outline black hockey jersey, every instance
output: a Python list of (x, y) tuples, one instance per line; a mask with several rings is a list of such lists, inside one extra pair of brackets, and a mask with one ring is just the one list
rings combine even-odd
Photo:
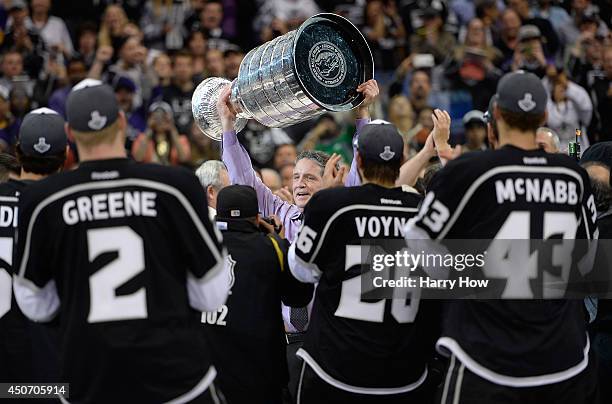
[(16, 272), (34, 290), (56, 288), (59, 299), (59, 319), (62, 336), (62, 381), (70, 384), (70, 401), (89, 403), (129, 402), (136, 403), (164, 402), (185, 395), (202, 393), (215, 377), (207, 344), (199, 326), (199, 314), (189, 306), (188, 280), (194, 278), (203, 284), (223, 260), (218, 232), (212, 228), (208, 215), (205, 195), (196, 177), (184, 169), (136, 163), (125, 158), (83, 162), (78, 169), (31, 184), (22, 193), (19, 204), (20, 214), (17, 250), (15, 258)]
[[(432, 239), (576, 239), (591, 239), (596, 233), (596, 210), (587, 173), (568, 157), (560, 154), (548, 154), (540, 150), (525, 151), (510, 145), (497, 150), (463, 155), (450, 163), (435, 176), (414, 225), (408, 227), (406, 238), (425, 231)], [(442, 338), (438, 342), (438, 349), (444, 352), (450, 351), (473, 372), (494, 383), (515, 387), (541, 385), (561, 381), (576, 375), (587, 366), (589, 346), (582, 300), (457, 300), (449, 303), (445, 315)], [(486, 271), (500, 272), (486, 275), (496, 278), (510, 279), (521, 276), (532, 278), (540, 277), (537, 266), (531, 274), (523, 270), (530, 259), (530, 250), (525, 249), (526, 257), (517, 257), (516, 251), (486, 257), (491, 264)], [(502, 267), (511, 270), (503, 275)]]
[(405, 299), (362, 300), (361, 270), (362, 258), (362, 240), (402, 239), (403, 225), (416, 214), (421, 197), (414, 192), (406, 192), (400, 188), (389, 189), (372, 184), (362, 186), (324, 190), (314, 195), (304, 210), (304, 222), (295, 244), (290, 253), (290, 262), (296, 261), (320, 274), (309, 326), (303, 348), (298, 353), (315, 372), (328, 383), (348, 391), (365, 394), (395, 394), (413, 390), (423, 382), (427, 374), (426, 362), (431, 357), (439, 320), (435, 302), (419, 301), (418, 296), (408, 294)]

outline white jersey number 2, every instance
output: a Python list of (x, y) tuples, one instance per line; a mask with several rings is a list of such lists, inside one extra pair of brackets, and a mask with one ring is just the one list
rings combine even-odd
[(144, 287), (129, 295), (117, 296), (116, 290), (145, 269), (145, 263), (143, 241), (141, 237), (129, 227), (124, 226), (112, 228), (92, 229), (87, 231), (88, 250), (90, 263), (102, 254), (116, 251), (118, 257), (92, 275), (89, 280), (90, 292), (90, 309), (88, 317), (88, 323), (126, 320), (147, 318), (146, 291)]

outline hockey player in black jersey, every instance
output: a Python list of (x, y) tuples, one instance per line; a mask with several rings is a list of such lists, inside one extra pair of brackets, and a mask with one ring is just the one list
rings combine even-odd
[[(597, 215), (587, 173), (566, 155), (549, 154), (539, 149), (535, 139), (536, 130), (545, 120), (547, 95), (539, 79), (534, 74), (518, 72), (505, 75), (499, 84), (493, 111), (498, 133), (496, 150), (464, 155), (450, 162), (433, 180), (417, 216), (409, 222), (404, 235), (409, 246), (411, 240), (429, 238), (434, 240), (447, 239), (591, 239), (597, 235), (595, 220)], [(437, 343), (437, 351), (450, 357), (450, 365), (441, 396), (441, 403), (518, 403), (588, 404), (596, 402), (597, 388), (582, 300), (456, 300), (448, 304), (443, 322), (442, 336)], [(487, 257), (485, 275), (530, 285), (530, 280), (538, 276), (538, 266), (526, 265), (535, 259), (527, 247), (523, 258), (514, 251)], [(564, 251), (572, 255), (571, 247)], [(535, 268), (532, 273), (524, 268)], [(560, 265), (570, 261), (569, 256)]]
[(328, 189), (316, 193), (305, 207), (303, 224), (296, 241), (289, 249), (289, 265), (296, 278), (304, 282), (318, 283), (313, 306), (311, 323), (306, 336), (304, 346), (296, 354), (304, 360), (298, 390), (297, 403), (389, 403), (404, 402), (428, 403), (428, 391), (424, 388), (428, 375), (427, 362), (432, 355), (438, 320), (437, 312), (429, 302), (421, 302), (416, 295), (407, 295), (405, 299), (363, 301), (361, 297), (361, 281), (362, 239), (401, 239), (402, 224), (415, 214), (422, 197), (409, 187), (394, 187), (402, 161), (403, 141), (396, 128), (388, 123), (370, 123), (360, 130), (356, 159), (364, 186)]
[(61, 334), (61, 381), (70, 384), (70, 403), (218, 403), (219, 399), (214, 381), (216, 372), (195, 311), (214, 311), (226, 300), (228, 289), (228, 273), (218, 233), (209, 220), (205, 195), (196, 177), (185, 169), (135, 163), (125, 157), (126, 117), (119, 110), (112, 88), (96, 80), (86, 79), (72, 89), (67, 102), (68, 131), (75, 138), (81, 162), (76, 170), (52, 176), (25, 187), (20, 198), (14, 286), (16, 300), (25, 315), (35, 321), (46, 322), (58, 317)]
[(0, 364), (0, 382), (57, 382), (58, 372), (57, 342), (55, 330), (29, 322), (19, 309), (12, 292), (13, 260), (13, 251), (16, 228), (18, 221), (18, 211), (17, 207), (20, 194), (27, 184), (58, 172), (64, 163), (67, 144), (63, 118), (54, 111), (47, 108), (40, 108), (29, 113), (25, 116), (19, 132), (19, 140), (16, 151), (21, 169), (20, 175), (11, 175), (7, 182), (0, 184), (0, 259), (2, 264), (0, 268)]

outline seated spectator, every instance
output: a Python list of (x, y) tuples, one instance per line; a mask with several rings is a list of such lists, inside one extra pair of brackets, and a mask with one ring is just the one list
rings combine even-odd
[(502, 59), (499, 63), (499, 66), (503, 72), (507, 72), (511, 70), (516, 47), (519, 43), (518, 36), (521, 25), (521, 21), (519, 15), (512, 9), (508, 8), (501, 13), (501, 28), (499, 37), (495, 42), (495, 47), (499, 49), (502, 53)]
[(68, 82), (65, 86), (54, 91), (51, 95), (48, 102), (48, 107), (58, 113), (65, 119), (67, 119), (66, 114), (66, 102), (72, 87), (87, 77), (87, 70), (84, 61), (80, 58), (73, 58), (68, 62), (67, 71)]
[(43, 68), (46, 49), (44, 41), (36, 30), (31, 26), (31, 22), (28, 17), (28, 9), (24, 0), (13, 0), (8, 10), (11, 24), (8, 26), (0, 49), (1, 52), (12, 51), (19, 52), (22, 56), (24, 69), (31, 78), (37, 78)]
[(601, 141), (612, 140), (612, 113), (609, 112), (612, 111), (612, 46), (606, 46), (603, 51), (603, 65), (604, 75), (595, 79), (591, 92), (592, 94), (594, 107), (596, 112), (594, 121), (591, 126), (590, 132), (594, 141)]
[(394, 2), (384, 2), (381, 0), (372, 0), (367, 2), (365, 11), (366, 23), (362, 30), (369, 43), (373, 54), (375, 66), (384, 71), (391, 71), (399, 64), (404, 57), (404, 52), (406, 32)]
[(198, 77), (204, 75), (206, 68), (206, 63), (207, 41), (205, 35), (202, 31), (197, 30), (190, 33), (187, 39), (187, 47), (193, 58), (193, 74)]
[(14, 153), (14, 149), (17, 139), (20, 125), (20, 121), (13, 116), (10, 109), (9, 90), (3, 87), (0, 87), (0, 152), (7, 153)]
[[(564, 71), (544, 79), (544, 83), (549, 95), (549, 99), (547, 105), (547, 126), (558, 134), (561, 144), (561, 149), (566, 150), (569, 142), (575, 140), (575, 129), (583, 129), (590, 125), (593, 110), (593, 106), (589, 95), (584, 88), (570, 81)], [(585, 150), (588, 145), (588, 138), (582, 135), (580, 139), (582, 150)]]
[(486, 127), (486, 123), (483, 116), (483, 112), (478, 110), (472, 110), (463, 116), (463, 122), (465, 133), (465, 142), (462, 147), (462, 152), (470, 152), (486, 150), (487, 148), (485, 141), (487, 134)]
[(143, 30), (145, 45), (149, 48), (161, 50), (177, 50), (182, 48), (184, 35), (183, 29), (183, 23), (188, 10), (188, 2), (184, 1), (174, 1), (152, 0), (145, 3), (144, 10), (140, 19), (140, 25)]
[(502, 57), (501, 52), (494, 47), (486, 45), (486, 40), (483, 22), (475, 17), (468, 25), (464, 43), (455, 48), (452, 62), (446, 67), (446, 75), (452, 80), (454, 89), (466, 89), (471, 93), (473, 105), (477, 108), (485, 110), (491, 97), (496, 91), (497, 82), (501, 76), (501, 71), (494, 66)]
[(161, 90), (162, 100), (171, 106), (179, 133), (189, 133), (193, 119), (191, 107), (191, 99), (195, 86), (193, 80), (193, 59), (190, 53), (184, 52), (179, 52), (173, 56), (173, 68), (174, 76), (171, 84)]
[(213, 48), (207, 50), (206, 55), (206, 62), (205, 60), (207, 75), (209, 77), (226, 77), (225, 66), (225, 62), (222, 50), (217, 49)]
[(435, 7), (437, 3), (433, 3), (430, 7), (425, 10), (422, 17), (424, 26), (410, 37), (410, 49), (412, 54), (433, 54), (436, 64), (444, 62), (448, 55), (450, 50), (455, 46), (455, 39), (453, 35), (444, 30), (444, 23), (440, 9)]
[(95, 24), (87, 22), (80, 26), (77, 36), (77, 52), (80, 58), (82, 58), (86, 65), (87, 69), (91, 68), (95, 60), (97, 41), (97, 30)]
[[(146, 70), (145, 62), (147, 50), (141, 43), (140, 39), (135, 36), (124, 38), (124, 42), (119, 48), (119, 58), (115, 64), (110, 66), (108, 70), (110, 76), (115, 75), (128, 77), (136, 84), (136, 91), (134, 101), (134, 107), (139, 107), (145, 104), (145, 100), (150, 98), (152, 88)], [(108, 81), (112, 80), (112, 76), (106, 80)]]
[(543, 49), (542, 38), (540, 31), (535, 25), (525, 25), (520, 28), (518, 36), (518, 44), (514, 51), (512, 66), (512, 71), (521, 70), (533, 73), (542, 79), (546, 73), (546, 69), (549, 64)]
[(51, 0), (31, 0), (32, 15), (31, 19), (34, 27), (37, 29), (44, 41), (47, 48), (53, 52), (61, 54), (67, 59), (71, 57), (74, 52), (71, 36), (63, 20), (49, 14), (51, 6)]
[(557, 153), (561, 152), (561, 146), (559, 137), (552, 129), (545, 127), (540, 127), (536, 132), (536, 144), (542, 149), (548, 153)]
[(132, 145), (132, 155), (136, 161), (150, 163), (158, 163), (164, 165), (168, 165), (189, 164), (191, 159), (189, 142), (186, 136), (179, 133), (174, 123), (173, 112), (170, 106), (164, 102), (154, 102), (149, 109), (149, 115), (146, 132), (137, 136)]
[(120, 76), (115, 76), (111, 84), (114, 89), (119, 107), (124, 113), (127, 119), (126, 138), (126, 150), (131, 150), (131, 145), (140, 133), (145, 132), (147, 126), (145, 109), (144, 106), (136, 107), (134, 105), (134, 99), (136, 90), (136, 86), (132, 80), (126, 77)]
[(230, 46), (224, 53), (225, 77), (230, 80), (233, 80), (238, 77), (240, 65), (245, 55), (243, 51), (239, 47), (235, 46)]

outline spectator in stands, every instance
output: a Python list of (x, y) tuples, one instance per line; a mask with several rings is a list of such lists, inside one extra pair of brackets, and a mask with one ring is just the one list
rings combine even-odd
[(206, 57), (206, 61), (207, 77), (225, 77), (225, 62), (222, 50), (217, 49), (213, 48), (207, 50)]
[(258, 12), (253, 24), (254, 31), (260, 33), (263, 42), (267, 41), (286, 32), (291, 29), (293, 29), (306, 19), (320, 12), (319, 8), (314, 0), (263, 0), (258, 8)]
[(450, 50), (455, 46), (455, 39), (453, 35), (448, 32), (444, 31), (444, 22), (442, 16), (442, 10), (434, 7), (440, 3), (432, 3), (432, 5), (424, 11), (422, 15), (424, 26), (410, 37), (410, 45), (411, 53), (432, 54), (437, 65), (444, 62), (448, 55)]
[(404, 57), (403, 49), (405, 45), (406, 32), (396, 7), (395, 2), (385, 2), (381, 0), (371, 0), (366, 3), (366, 8), (365, 13), (366, 23), (362, 31), (366, 37), (369, 43), (373, 54), (375, 66), (384, 71), (392, 71), (401, 61)]
[(200, 15), (204, 7), (206, 0), (190, 0), (190, 5), (189, 9), (185, 15), (184, 24), (183, 24), (185, 32), (189, 34), (191, 32), (196, 31), (200, 29)]
[(289, 30), (288, 26), (286, 22), (278, 18), (274, 18), (271, 22), (269, 26), (264, 27), (261, 32), (261, 42), (266, 42), (283, 35), (287, 33)]
[[(548, 91), (549, 97), (547, 105), (547, 126), (549, 127), (559, 135), (562, 149), (566, 149), (569, 142), (575, 139), (575, 129), (584, 129), (590, 125), (593, 109), (591, 100), (585, 89), (569, 80), (564, 72), (560, 72), (544, 79), (544, 85)], [(586, 136), (582, 136), (580, 140), (582, 144), (582, 150), (585, 150), (588, 145)]]
[(612, 111), (612, 46), (608, 46), (603, 49), (603, 64), (604, 76), (596, 78), (592, 87), (592, 94), (594, 106), (596, 113), (596, 119), (591, 128), (591, 133), (595, 135), (594, 140), (599, 141), (612, 140), (612, 113), (609, 112)]
[(538, 0), (537, 7), (534, 8), (532, 13), (534, 17), (542, 18), (548, 20), (552, 25), (558, 36), (563, 26), (567, 24), (571, 24), (571, 19), (566, 10), (559, 6), (552, 0)]
[(522, 21), (522, 25), (532, 25), (538, 28), (541, 34), (540, 35), (545, 38), (544, 49), (544, 53), (548, 58), (552, 58), (556, 57), (557, 53), (560, 49), (559, 39), (550, 21), (543, 18), (532, 16), (528, 0), (508, 0), (508, 7), (517, 12)]
[(572, 80), (588, 90), (593, 86), (595, 78), (603, 75), (603, 62), (602, 58), (603, 52), (603, 37), (594, 34), (590, 31), (583, 31), (576, 42), (571, 48), (568, 64), (569, 73)]
[(173, 76), (172, 62), (169, 56), (165, 53), (161, 53), (155, 57), (152, 62), (152, 68), (149, 72), (151, 76), (150, 80), (153, 86), (152, 95), (152, 100), (161, 97), (162, 89), (167, 86), (171, 85)]
[(281, 189), (282, 185), (282, 180), (279, 174), (276, 170), (268, 168), (263, 168), (261, 171), (262, 182), (274, 193)]
[(198, 178), (206, 194), (208, 206), (209, 216), (213, 222), (217, 213), (217, 197), (219, 192), (224, 188), (230, 185), (229, 177), (226, 166), (222, 161), (216, 160), (209, 160), (200, 165), (195, 174)]
[(195, 122), (191, 125), (191, 130), (189, 134), (190, 147), (191, 151), (191, 166), (196, 167), (208, 160), (218, 160), (220, 157), (220, 142), (215, 141), (203, 134)]
[(134, 107), (138, 107), (145, 104), (145, 100), (150, 98), (152, 86), (146, 73), (146, 65), (145, 65), (147, 50), (141, 43), (140, 39), (134, 35), (126, 38), (119, 49), (119, 58), (115, 64), (110, 66), (108, 70), (111, 75), (115, 75), (128, 77), (136, 84), (136, 91), (134, 101)]
[(294, 168), (296, 164), (292, 162), (283, 166), (278, 170), (281, 176), (282, 182), (282, 186), (283, 188), (292, 189), (293, 173)]
[(28, 9), (26, 3), (22, 0), (13, 0), (8, 10), (11, 24), (7, 29), (0, 49), (2, 52), (13, 51), (19, 52), (22, 56), (22, 62), (24, 69), (31, 78), (37, 78), (43, 68), (44, 60), (46, 49), (44, 42), (37, 31), (32, 27), (28, 15)]
[(48, 107), (56, 112), (66, 119), (66, 112), (65, 108), (67, 99), (72, 87), (87, 77), (87, 70), (84, 61), (80, 58), (73, 58), (68, 62), (67, 71), (68, 82), (65, 86), (54, 91), (51, 95), (48, 102)]
[(500, 14), (497, 1), (495, 0), (477, 0), (475, 3), (475, 11), (476, 17), (482, 21), (485, 34), (486, 45), (493, 46), (494, 40), (498, 35), (498, 21)]
[(273, 164), (273, 168), (277, 170), (281, 167), (291, 163), (295, 162), (297, 157), (297, 147), (292, 143), (286, 143), (277, 146), (274, 151)]
[(1, 67), (2, 73), (2, 77), (0, 80), (0, 86), (7, 88), (10, 91), (16, 85), (24, 88), (28, 96), (33, 96), (35, 81), (28, 76), (24, 70), (23, 58), (20, 52), (14, 51), (9, 51), (3, 55)]
[(113, 86), (119, 107), (124, 113), (127, 119), (126, 138), (126, 149), (131, 151), (131, 145), (140, 133), (145, 132), (147, 126), (145, 109), (144, 105), (137, 107), (134, 106), (134, 99), (136, 90), (136, 86), (132, 80), (127, 77), (119, 76), (115, 76), (111, 84)]
[(98, 37), (98, 46), (110, 46), (114, 49), (114, 54), (118, 54), (120, 46), (123, 42), (123, 38), (125, 34), (125, 30), (129, 22), (126, 14), (123, 8), (119, 5), (110, 4), (106, 9), (103, 15)]
[(409, 100), (417, 118), (425, 108), (431, 110), (429, 104), (429, 98), (431, 90), (430, 74), (425, 70), (415, 70), (410, 81), (410, 93)]
[(410, 139), (407, 139), (407, 135), (414, 125), (415, 119), (415, 114), (409, 99), (403, 95), (396, 95), (389, 100), (388, 113), (388, 119), (398, 130), (404, 139), (405, 143), (408, 143)]
[(559, 153), (561, 150), (561, 146), (559, 137), (554, 131), (549, 128), (545, 127), (540, 127), (536, 132), (536, 144), (542, 149), (548, 153)]
[(281, 145), (287, 144), (291, 144), (292, 140), (284, 130), (279, 128), (269, 128), (262, 125), (256, 121), (250, 120), (245, 128), (238, 135), (241, 144), (247, 149), (255, 167), (272, 167), (276, 148)]
[(465, 142), (462, 147), (462, 152), (470, 152), (486, 150), (487, 148), (485, 141), (487, 134), (486, 127), (486, 123), (484, 119), (483, 112), (478, 110), (472, 110), (463, 116), (463, 122), (465, 133)]
[[(572, 20), (570, 24), (564, 25), (561, 29), (561, 35), (563, 38), (564, 43), (570, 45), (575, 43), (579, 38), (582, 29), (588, 29), (589, 24), (594, 23), (596, 26), (597, 33), (605, 37), (608, 33), (609, 29), (604, 22), (599, 20), (598, 13), (599, 10), (597, 6), (592, 4), (590, 0), (572, 0), (570, 14)], [(582, 26), (583, 22), (587, 25), (586, 27)]]
[(17, 139), (20, 125), (20, 121), (13, 116), (10, 109), (9, 90), (4, 87), (0, 87), (0, 152), (7, 153), (14, 153), (14, 149)]
[(14, 115), (17, 121), (20, 125), (23, 118), (32, 108), (33, 110), (31, 98), (27, 92), (24, 86), (19, 83), (12, 87), (9, 97), (11, 113)]
[(454, 89), (465, 89), (470, 92), (474, 107), (481, 109), (486, 109), (490, 98), (496, 91), (497, 82), (501, 76), (501, 71), (494, 66), (502, 57), (501, 52), (494, 47), (486, 44), (486, 39), (483, 22), (476, 17), (468, 24), (464, 43), (455, 48), (452, 62), (446, 67), (446, 74), (452, 80)]
[(142, 16), (140, 19), (140, 26), (143, 30), (145, 45), (150, 48), (161, 50), (177, 50), (183, 48), (183, 39), (185, 35), (183, 25), (189, 6), (188, 1), (177, 1), (151, 0), (146, 2)]
[(77, 37), (77, 45), (78, 47), (77, 52), (81, 59), (82, 58), (85, 64), (88, 69), (92, 66), (95, 60), (97, 43), (97, 30), (95, 24), (91, 23), (85, 23), (80, 26)]
[(207, 0), (200, 14), (200, 25), (199, 29), (203, 31), (208, 41), (208, 47), (221, 50), (223, 52), (230, 44), (229, 39), (223, 30), (222, 24), (223, 20), (223, 3), (219, 0)]
[[(330, 155), (337, 154), (341, 156), (344, 163), (349, 164), (353, 156), (352, 134), (348, 131), (343, 131), (332, 114), (324, 114), (318, 118), (315, 126), (308, 133), (300, 143), (298, 147), (299, 151), (306, 150), (314, 150), (321, 151)], [(278, 168), (285, 164), (275, 166)]]
[(245, 55), (243, 51), (238, 47), (232, 44), (224, 53), (225, 77), (230, 80), (233, 80), (238, 77), (240, 65)]
[(173, 56), (174, 65), (173, 67), (174, 77), (170, 85), (162, 89), (162, 99), (171, 106), (179, 133), (189, 133), (193, 119), (191, 107), (191, 99), (195, 86), (193, 80), (193, 57), (187, 52), (179, 52)]
[(197, 30), (191, 32), (188, 37), (186, 43), (187, 47), (193, 58), (193, 75), (199, 77), (204, 75), (206, 68), (206, 63), (207, 41), (205, 35), (202, 31)]
[(495, 42), (495, 47), (501, 51), (503, 56), (499, 66), (504, 72), (510, 71), (517, 46), (519, 41), (518, 38), (519, 30), (521, 26), (521, 21), (519, 16), (513, 9), (507, 8), (501, 15), (501, 25), (500, 36)]
[(186, 136), (179, 134), (177, 128), (174, 123), (173, 112), (170, 106), (164, 102), (154, 102), (149, 109), (149, 115), (146, 132), (139, 135), (133, 143), (132, 150), (132, 155), (136, 161), (150, 163), (150, 162), (168, 165), (189, 164), (191, 158), (190, 153), (189, 141)]
[(534, 25), (524, 25), (519, 29), (518, 40), (518, 44), (515, 48), (512, 64), (512, 70), (515, 71), (521, 69), (533, 73), (542, 79), (546, 73), (546, 69), (549, 63), (545, 55), (542, 40), (542, 36), (540, 30)]
[(31, 3), (32, 14), (31, 18), (33, 25), (38, 31), (43, 39), (47, 48), (56, 53), (59, 53), (67, 59), (71, 57), (74, 51), (71, 37), (63, 20), (49, 14), (51, 6), (51, 0), (32, 0)]

